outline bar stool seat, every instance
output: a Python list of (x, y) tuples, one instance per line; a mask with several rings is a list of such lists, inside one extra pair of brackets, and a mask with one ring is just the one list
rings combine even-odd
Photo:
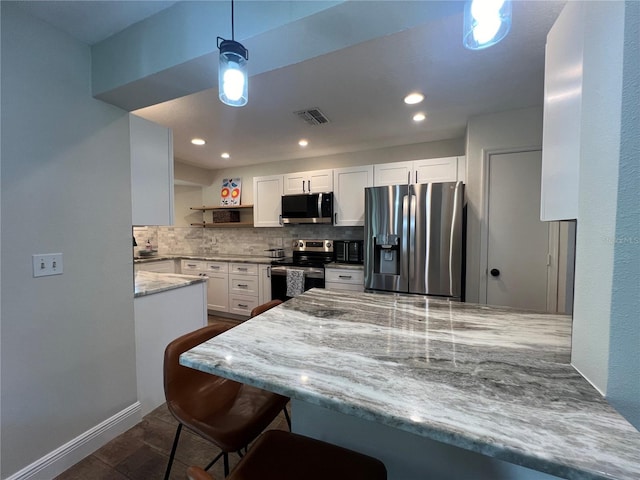
[[(386, 468), (382, 462), (369, 456), (328, 443), (293, 433), (277, 430), (270, 430), (265, 432), (258, 438), (226, 480), (387, 480)], [(195, 467), (189, 467), (188, 474), (190, 479), (197, 480), (211, 478), (200, 474), (209, 475)]]

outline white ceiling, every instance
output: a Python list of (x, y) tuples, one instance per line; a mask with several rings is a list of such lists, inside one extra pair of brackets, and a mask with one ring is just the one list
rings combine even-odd
[[(241, 108), (228, 107), (219, 102), (216, 89), (207, 90), (136, 111), (140, 116), (173, 128), (175, 157), (182, 162), (210, 169), (340, 153), (358, 150), (463, 137), (469, 116), (542, 104), (545, 42), (547, 33), (565, 2), (514, 0), (511, 33), (498, 45), (482, 51), (468, 51), (462, 45), (462, 12), (394, 34), (372, 40), (292, 65), (252, 76), (249, 85), (249, 104)], [(144, 2), (29, 2), (31, 12), (88, 43), (98, 41), (176, 2)], [(332, 122), (326, 125), (309, 126), (292, 113), (310, 107), (319, 107)], [(427, 99), (420, 105), (408, 106), (401, 101), (409, 91), (422, 91)], [(428, 116), (426, 121), (416, 125), (410, 117), (420, 110)], [(202, 147), (193, 146), (189, 140), (194, 137), (204, 138), (208, 143)], [(296, 144), (300, 138), (309, 139), (309, 146), (303, 149)], [(219, 158), (223, 150), (232, 154), (230, 161)], [(64, 3), (64, 8), (54, 9), (50, 5)]]

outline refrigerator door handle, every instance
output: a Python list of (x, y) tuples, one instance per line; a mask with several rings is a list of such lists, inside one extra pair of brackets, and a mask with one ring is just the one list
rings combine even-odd
[(415, 193), (410, 193), (409, 196), (408, 223), (409, 228), (408, 237), (408, 252), (410, 252), (407, 259), (408, 271), (407, 273), (409, 281), (409, 290), (411, 293), (411, 285), (416, 273), (415, 257), (418, 253), (416, 250), (416, 204), (417, 202)]

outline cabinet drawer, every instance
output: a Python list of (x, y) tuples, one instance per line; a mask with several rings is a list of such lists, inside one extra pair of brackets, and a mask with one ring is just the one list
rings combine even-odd
[(364, 271), (357, 269), (335, 269), (325, 268), (325, 282), (346, 283), (352, 284), (363, 285), (364, 283)]
[(242, 263), (231, 263), (229, 273), (234, 274), (246, 275), (250, 275), (257, 276), (258, 274), (258, 264)]
[(229, 276), (229, 294), (239, 294), (245, 296), (258, 297), (258, 276), (254, 277), (246, 275), (233, 275), (233, 274)]
[(356, 284), (345, 283), (329, 282), (325, 282), (325, 289), (344, 290), (355, 291), (360, 292), (364, 292), (364, 286), (361, 284), (356, 285)]
[(228, 273), (228, 263), (226, 262), (206, 262), (205, 271), (209, 273)]
[(189, 274), (189, 272), (198, 273), (206, 271), (206, 262), (193, 260), (181, 260), (181, 274)]
[(258, 306), (258, 301), (257, 297), (253, 297), (238, 295), (229, 295), (229, 312), (245, 316), (249, 316), (252, 309)]

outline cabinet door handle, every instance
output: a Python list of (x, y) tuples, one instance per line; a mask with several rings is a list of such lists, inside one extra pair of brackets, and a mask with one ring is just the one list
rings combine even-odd
[(195, 264), (187, 264), (188, 267), (194, 268), (198, 265)]
[(241, 288), (248, 288), (248, 285), (246, 284), (238, 284), (237, 286)]
[(238, 267), (237, 270), (240, 271), (246, 272), (249, 269), (242, 267)]
[(246, 308), (249, 306), (245, 304), (238, 304), (237, 306), (241, 308)]
[(418, 184), (418, 172), (416, 169), (415, 176), (415, 183)]
[(334, 224), (337, 224), (337, 213), (338, 212), (334, 213)]
[(407, 179), (407, 184), (410, 184), (411, 183), (410, 178), (410, 171), (408, 171), (407, 175), (408, 181)]
[(280, 214), (279, 217), (279, 223), (282, 227), (283, 222), (282, 221), (282, 214)]
[(271, 276), (271, 267), (267, 267), (267, 278), (270, 278)]
[(350, 275), (339, 275), (339, 278), (347, 279), (351, 279), (353, 277)]
[(307, 190), (310, 194), (310, 180), (308, 180), (307, 183), (308, 187)]
[(302, 183), (303, 189), (303, 193), (305, 193), (305, 182), (303, 179)]
[(216, 270), (220, 269), (220, 266), (210, 266), (211, 269), (216, 269)]

